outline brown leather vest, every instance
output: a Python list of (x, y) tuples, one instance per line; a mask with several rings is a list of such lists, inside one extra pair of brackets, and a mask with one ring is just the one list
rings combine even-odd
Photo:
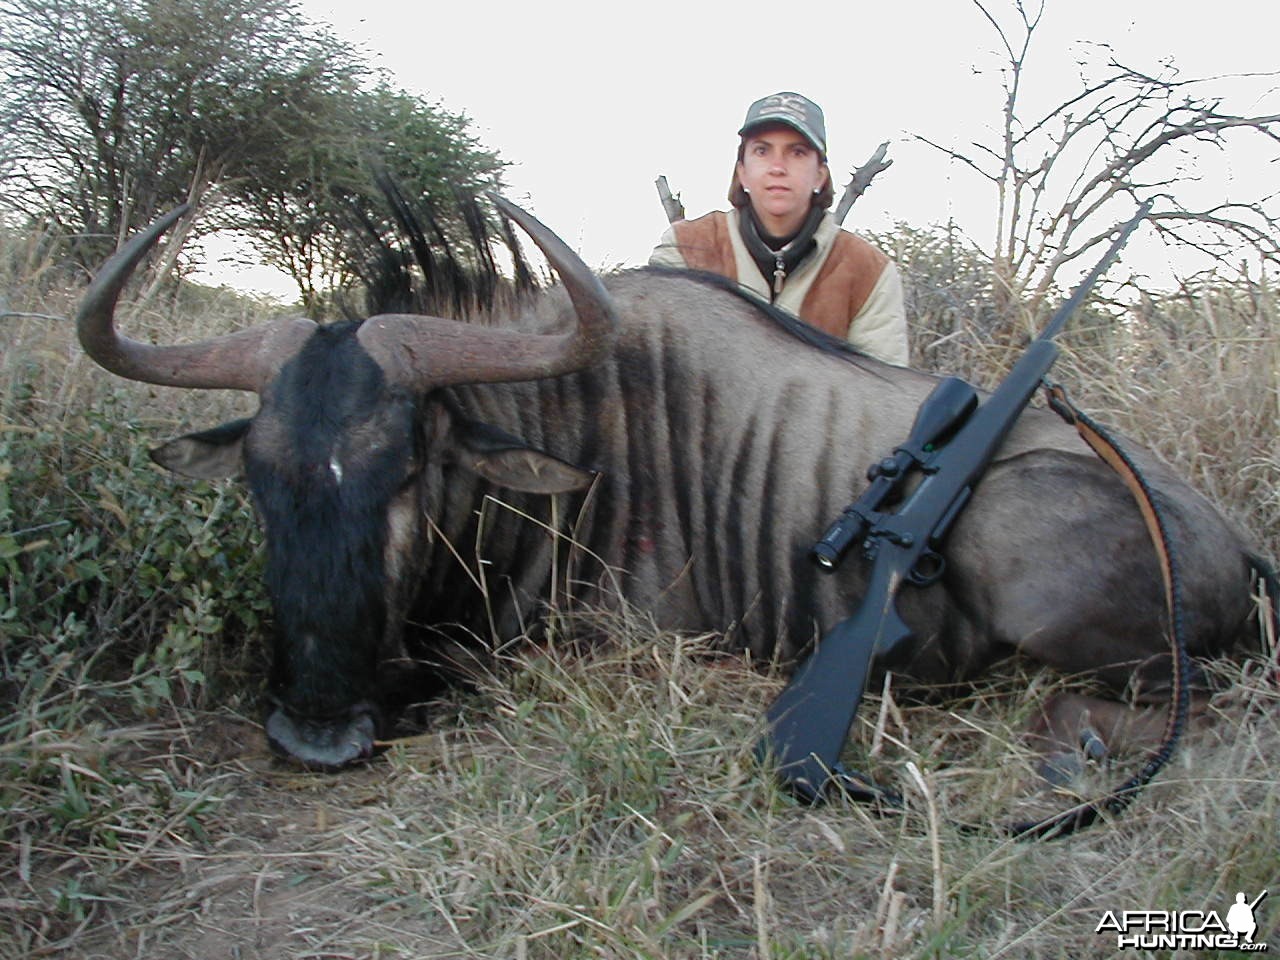
[[(799, 314), (802, 320), (841, 339), (846, 338), (851, 322), (868, 298), (888, 261), (886, 255), (864, 239), (847, 231), (840, 230), (802, 304)], [(724, 211), (715, 211), (695, 220), (677, 222), (673, 225), (679, 250), (689, 268), (705, 270), (738, 280), (734, 249), (728, 232), (734, 227)]]

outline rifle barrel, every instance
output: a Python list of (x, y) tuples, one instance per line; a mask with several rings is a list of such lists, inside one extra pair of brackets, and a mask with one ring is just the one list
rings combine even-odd
[(1040, 339), (1052, 339), (1056, 336), (1101, 276), (1110, 266), (1132, 233), (1146, 217), (1152, 208), (1153, 200), (1149, 199), (1142, 204), (1132, 218), (1124, 225), (1106, 253), (1086, 278), (1079, 283), (1066, 302), (1061, 305), (1040, 335)]

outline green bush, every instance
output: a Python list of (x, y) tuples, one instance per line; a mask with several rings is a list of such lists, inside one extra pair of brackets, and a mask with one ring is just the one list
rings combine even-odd
[[(143, 744), (149, 757), (163, 757), (171, 729), (158, 736), (156, 720), (183, 705), (203, 705), (240, 692), (235, 663), (257, 658), (257, 641), (268, 608), (261, 577), (261, 535), (238, 485), (182, 482), (150, 463), (145, 451), (173, 416), (147, 390), (87, 373), (65, 329), (54, 321), (8, 326), (0, 409), (0, 646), (0, 811), (0, 845), (20, 844), (23, 837), (44, 836), (110, 855), (104, 863), (133, 862), (139, 831), (164, 828), (166, 836), (198, 840), (213, 794), (191, 787), (171, 755), (165, 763), (137, 762)], [(77, 876), (60, 892), (57, 909), (74, 921), (80, 917), (100, 884), (91, 876)]]
[[(75, 640), (78, 647), (108, 647), (139, 670), (151, 665), (195, 681), (203, 639), (224, 635), (230, 642), (256, 633), (267, 605), (261, 587), (258, 531), (241, 491), (233, 485), (182, 484), (147, 461), (142, 427), (125, 412), (119, 394), (109, 394), (91, 407), (66, 415), (57, 423), (9, 430), (0, 444), (0, 561), (4, 566), (6, 589), (0, 619), (6, 657), (57, 636)], [(159, 692), (170, 677), (153, 674), (152, 688)]]

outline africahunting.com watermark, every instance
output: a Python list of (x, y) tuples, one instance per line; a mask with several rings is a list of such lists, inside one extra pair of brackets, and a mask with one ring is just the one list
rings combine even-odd
[(1268, 893), (1264, 890), (1251, 900), (1243, 891), (1237, 893), (1233, 904), (1222, 914), (1215, 910), (1135, 910), (1105, 911), (1095, 929), (1095, 934), (1115, 936), (1117, 949), (1158, 950), (1233, 950), (1249, 953), (1259, 953), (1268, 951), (1268, 943), (1254, 941), (1257, 928), (1255, 910)]

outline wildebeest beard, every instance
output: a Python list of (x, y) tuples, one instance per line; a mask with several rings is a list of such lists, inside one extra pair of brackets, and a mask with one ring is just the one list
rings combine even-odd
[(414, 461), (413, 398), (389, 391), (382, 373), (353, 337), (358, 325), (345, 323), (320, 328), (301, 352), (281, 370), (279, 380), (265, 397), (246, 448), (246, 476), (265, 528), (267, 544), (267, 584), (275, 615), (274, 653), (270, 681), (271, 697), (293, 721), (341, 731), (355, 713), (375, 717), (377, 669), (387, 646), (388, 601), (385, 565), (388, 505), (409, 475)]

